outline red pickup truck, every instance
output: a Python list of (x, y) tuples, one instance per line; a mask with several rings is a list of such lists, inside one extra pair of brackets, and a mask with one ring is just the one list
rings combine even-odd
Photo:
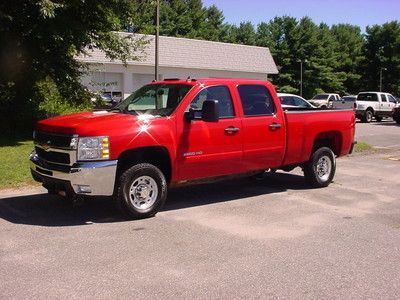
[(313, 187), (325, 187), (332, 181), (336, 169), (335, 158), (351, 153), (354, 144), (355, 118), (353, 111), (337, 111), (299, 108), (289, 111), (283, 110), (274, 88), (269, 82), (259, 80), (210, 78), (194, 80), (168, 79), (143, 86), (113, 109), (101, 112), (87, 112), (56, 117), (38, 122), (34, 136), (34, 150), (30, 156), (32, 174), (34, 179), (42, 183), (49, 192), (74, 197), (85, 195), (98, 196), (113, 196), (122, 212), (131, 218), (141, 218), (153, 216), (160, 210), (166, 200), (168, 188), (183, 183), (191, 183), (201, 180), (237, 174), (257, 174), (269, 169), (280, 169), (289, 171), (299, 166), (303, 169), (306, 181)]

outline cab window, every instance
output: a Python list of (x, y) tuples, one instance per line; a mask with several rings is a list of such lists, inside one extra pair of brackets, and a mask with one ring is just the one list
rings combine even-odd
[(262, 85), (239, 85), (237, 88), (240, 96), (244, 114), (246, 116), (254, 116), (271, 115), (276, 112), (274, 103), (271, 95), (266, 87)]
[(205, 100), (218, 100), (219, 106), (219, 114), (220, 118), (231, 118), (235, 116), (232, 99), (231, 95), (227, 86), (211, 86), (213, 87), (208, 87), (200, 91), (190, 104), (190, 105), (186, 110), (187, 112), (191, 108), (198, 111), (195, 112), (196, 117), (201, 117), (201, 111), (203, 104)]
[(389, 95), (388, 98), (389, 98), (389, 102), (393, 103), (397, 103), (397, 100), (391, 95)]

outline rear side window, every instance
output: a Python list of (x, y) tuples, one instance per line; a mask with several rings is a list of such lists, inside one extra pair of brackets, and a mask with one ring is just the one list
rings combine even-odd
[(274, 103), (270, 94), (268, 90), (265, 86), (261, 85), (239, 85), (237, 88), (240, 96), (243, 109), (245, 116), (251, 116), (270, 115), (275, 113), (275, 108)]

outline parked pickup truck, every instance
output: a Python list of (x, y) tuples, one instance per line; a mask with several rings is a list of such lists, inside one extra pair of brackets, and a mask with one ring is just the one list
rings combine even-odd
[(357, 95), (356, 104), (356, 116), (363, 122), (367, 123), (371, 122), (374, 117), (377, 122), (382, 121), (383, 117), (388, 117), (392, 116), (392, 112), (397, 103), (397, 99), (388, 93), (378, 92), (361, 92)]
[(41, 182), (49, 192), (75, 197), (84, 195), (99, 196), (113, 196), (122, 212), (131, 218), (141, 218), (153, 216), (160, 210), (166, 199), (169, 187), (238, 174), (257, 174), (269, 169), (280, 169), (289, 171), (299, 166), (303, 169), (306, 181), (313, 187), (325, 187), (333, 180), (336, 167), (335, 157), (346, 155), (352, 151), (355, 128), (355, 117), (353, 111), (321, 111), (316, 109), (308, 110), (301, 108), (284, 112), (273, 86), (267, 81), (240, 79), (196, 79), (182, 80), (174, 79), (150, 83), (142, 87), (110, 111), (81, 113), (56, 117), (38, 122), (34, 137), (35, 148), (30, 157), (33, 178)]
[(325, 109), (330, 108), (334, 107), (333, 106), (334, 101), (340, 101), (341, 97), (337, 94), (317, 94), (310, 100), (308, 101), (312, 104), (317, 107)]
[(355, 110), (356, 104), (356, 100), (357, 96), (355, 95), (349, 95), (347, 96), (343, 96), (340, 100), (336, 101), (333, 102), (332, 107), (334, 109), (351, 109)]

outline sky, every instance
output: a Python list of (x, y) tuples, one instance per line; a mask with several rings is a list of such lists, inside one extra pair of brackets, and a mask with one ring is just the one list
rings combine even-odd
[(282, 16), (286, 15), (295, 17), (299, 19), (304, 16), (308, 16), (317, 24), (323, 22), (329, 25), (344, 23), (360, 26), (363, 33), (367, 25), (382, 24), (386, 22), (395, 20), (400, 21), (400, 0), (296, 0), (202, 0), (205, 6), (215, 5), (224, 12), (225, 21), (229, 23), (238, 25), (243, 21), (249, 21), (256, 25), (261, 22), (267, 22), (276, 16)]

